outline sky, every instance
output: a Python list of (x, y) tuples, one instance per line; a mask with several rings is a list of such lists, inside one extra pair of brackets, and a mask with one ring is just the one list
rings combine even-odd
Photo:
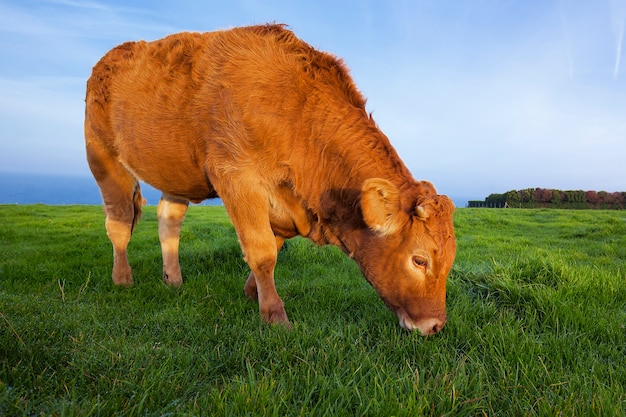
[(0, 171), (9, 172), (91, 176), (85, 159), (83, 129), (85, 85), (94, 64), (112, 47), (129, 40), (154, 40), (179, 31), (209, 31), (269, 22), (285, 23), (302, 39), (317, 48), (344, 59), (358, 88), (367, 96), (367, 109), (388, 137), (415, 178), (432, 181), (440, 193), (452, 196), (456, 200), (477, 199), (514, 189), (541, 188), (626, 191), (626, 50), (626, 0), (449, 0), (327, 1), (195, 0), (160, 1), (0, 0)]

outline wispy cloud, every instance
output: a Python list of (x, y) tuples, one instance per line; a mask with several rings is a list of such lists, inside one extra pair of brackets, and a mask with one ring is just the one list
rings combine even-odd
[(97, 10), (112, 10), (109, 6), (105, 5), (102, 3), (91, 1), (84, 1), (62, 0), (46, 0), (45, 2), (50, 4), (57, 5), (79, 8)]
[(623, 42), (625, 34), (626, 18), (626, 0), (611, 0), (610, 4), (611, 18), (611, 24), (616, 40), (616, 53), (613, 77), (616, 81), (619, 75), (622, 53)]
[(624, 35), (624, 23), (622, 23), (620, 32), (618, 36), (617, 45), (615, 64), (613, 76), (615, 80), (617, 80), (619, 73), (621, 58), (622, 50), (622, 46)]

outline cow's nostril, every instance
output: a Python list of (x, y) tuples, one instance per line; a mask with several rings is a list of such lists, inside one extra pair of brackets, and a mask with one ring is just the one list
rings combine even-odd
[(438, 333), (442, 330), (445, 325), (445, 320), (435, 319), (434, 319), (432, 323), (432, 326), (427, 333), (427, 335), (433, 335)]
[(433, 326), (432, 331), (431, 335), (432, 334), (435, 334), (439, 332), (443, 327), (443, 324), (441, 323), (437, 323)]

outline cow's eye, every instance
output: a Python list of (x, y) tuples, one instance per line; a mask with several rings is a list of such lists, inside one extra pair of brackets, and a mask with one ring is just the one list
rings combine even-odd
[(421, 256), (413, 256), (412, 260), (414, 265), (419, 268), (426, 268), (427, 266), (427, 261), (425, 257)]

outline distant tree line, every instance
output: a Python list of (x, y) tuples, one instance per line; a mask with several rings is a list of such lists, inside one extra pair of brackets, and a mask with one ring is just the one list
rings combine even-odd
[(572, 190), (564, 191), (552, 189), (536, 188), (528, 188), (526, 189), (509, 191), (503, 194), (491, 194), (483, 201), (468, 201), (468, 207), (480, 207), (503, 208), (507, 207), (522, 208), (551, 208), (574, 209), (614, 209), (619, 210), (624, 209), (626, 202), (626, 192), (616, 192)]

